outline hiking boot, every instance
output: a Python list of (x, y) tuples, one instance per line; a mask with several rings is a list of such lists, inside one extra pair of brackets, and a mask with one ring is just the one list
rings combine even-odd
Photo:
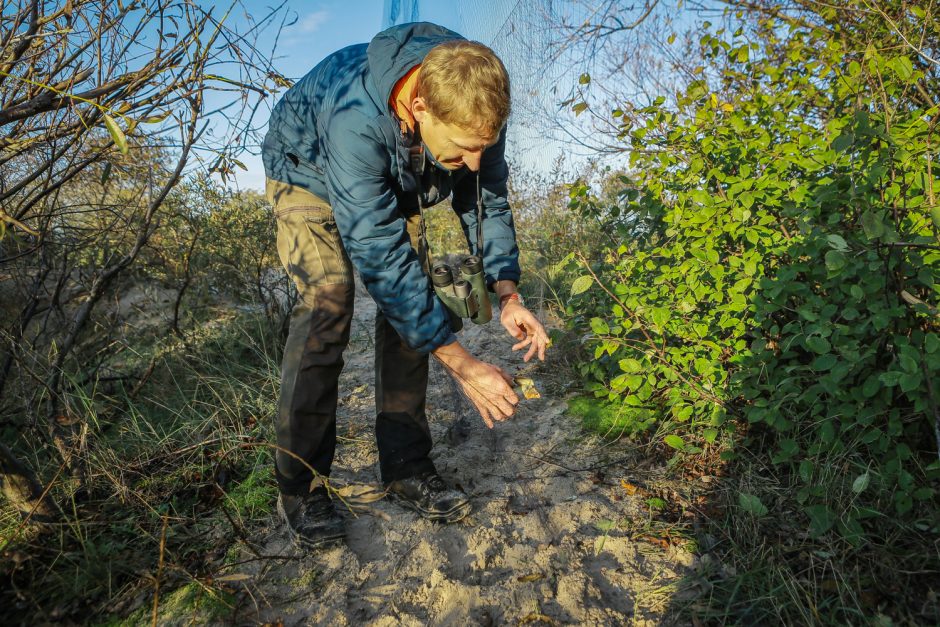
[(471, 508), (468, 496), (463, 491), (448, 487), (442, 478), (435, 472), (430, 472), (413, 477), (390, 482), (386, 487), (389, 493), (407, 507), (416, 511), (426, 518), (431, 520), (449, 523), (458, 521), (463, 518), (469, 513)]
[(325, 489), (319, 488), (309, 494), (296, 496), (280, 494), (277, 503), (277, 511), (286, 524), (291, 539), (296, 546), (303, 549), (313, 549), (342, 541), (345, 537), (344, 519), (336, 512), (331, 498)]

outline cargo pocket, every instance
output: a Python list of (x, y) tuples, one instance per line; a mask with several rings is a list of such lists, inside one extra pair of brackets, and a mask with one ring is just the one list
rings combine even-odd
[(298, 206), (275, 212), (277, 220), (277, 248), (280, 259), (288, 274), (294, 282), (300, 294), (308, 304), (315, 305), (315, 287), (320, 286), (351, 283), (353, 279), (351, 265), (342, 243), (331, 209), (327, 206)]

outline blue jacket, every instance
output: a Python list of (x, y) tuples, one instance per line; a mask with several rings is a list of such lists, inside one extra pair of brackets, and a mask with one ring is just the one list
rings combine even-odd
[[(402, 131), (387, 102), (396, 83), (411, 68), (421, 63), (431, 47), (462, 36), (431, 23), (413, 23), (393, 27), (377, 35), (370, 43), (350, 46), (328, 56), (286, 92), (273, 111), (261, 153), (268, 178), (301, 187), (330, 202), (345, 249), (371, 295), (407, 345), (424, 353), (455, 340), (449, 325), (447, 311), (434, 292), (407, 235), (405, 217), (417, 209), (417, 186), (409, 161), (409, 148), (415, 139)], [(488, 284), (505, 279), (518, 281), (520, 275), (514, 225), (507, 199), (508, 169), (504, 158), (505, 128), (496, 144), (484, 151), (479, 178), (483, 202), (484, 266)], [(476, 223), (477, 177), (465, 167), (451, 173), (428, 158), (422, 180), (423, 206), (430, 206), (452, 195), (452, 206), (459, 216), (471, 250), (476, 252)]]

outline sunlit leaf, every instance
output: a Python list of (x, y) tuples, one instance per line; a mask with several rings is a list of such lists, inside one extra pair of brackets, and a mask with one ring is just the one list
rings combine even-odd
[(572, 283), (571, 292), (571, 297), (582, 293), (588, 290), (593, 283), (593, 278), (590, 276), (580, 276)]
[(127, 140), (124, 133), (113, 118), (107, 114), (104, 114), (105, 125), (115, 144), (123, 154), (128, 154), (128, 147)]
[(665, 437), (664, 440), (665, 443), (672, 448), (679, 450), (684, 449), (685, 445), (684, 441), (681, 437), (674, 434), (670, 434)]
[(870, 480), (870, 473), (866, 471), (866, 472), (856, 478), (853, 482), (852, 487), (852, 491), (858, 494), (863, 492), (869, 486)]
[(625, 480), (621, 480), (620, 484), (627, 494), (631, 496), (636, 494), (638, 490), (638, 487), (630, 483)]
[(520, 389), (524, 398), (528, 400), (541, 398), (540, 394), (537, 389), (534, 382), (531, 378), (523, 377), (517, 377), (513, 380)]
[(153, 124), (158, 123), (164, 121), (171, 113), (170, 109), (161, 114), (146, 117), (140, 122), (147, 124)]

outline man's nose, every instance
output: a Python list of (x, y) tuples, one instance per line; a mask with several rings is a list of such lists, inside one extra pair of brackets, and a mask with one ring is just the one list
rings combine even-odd
[(462, 160), (468, 169), (475, 172), (479, 170), (480, 168), (482, 156), (482, 151), (476, 151), (464, 153)]

